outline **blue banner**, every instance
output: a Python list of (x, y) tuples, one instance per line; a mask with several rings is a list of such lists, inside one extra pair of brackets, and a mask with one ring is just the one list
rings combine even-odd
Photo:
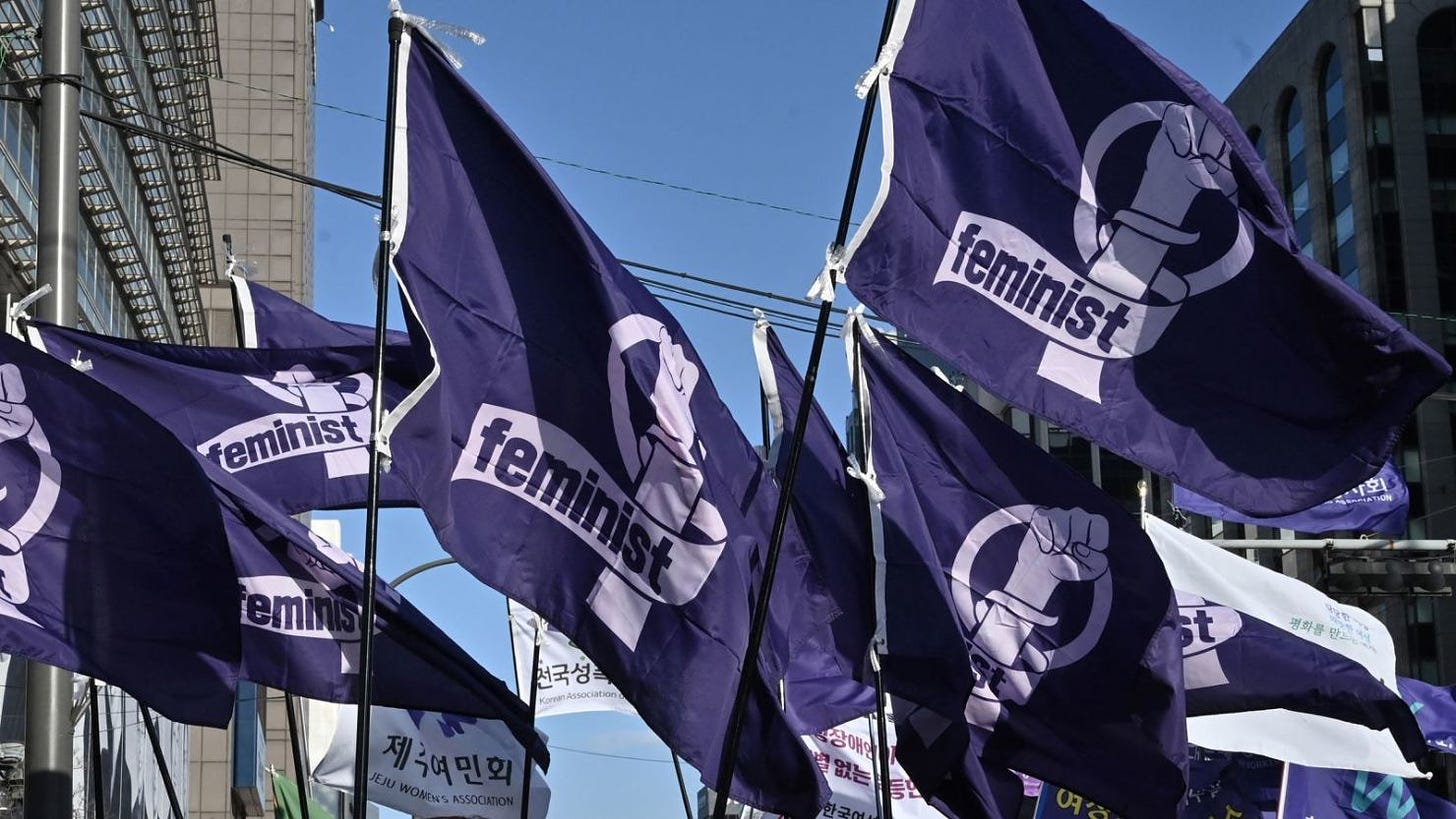
[(924, 711), (896, 717), (902, 762), (926, 795), (938, 794), (942, 778), (934, 765), (913, 756), (920, 741), (948, 767), (973, 754), (989, 769), (1004, 766), (1069, 787), (1138, 818), (1168, 817), (1183, 795), (1186, 742), (1180, 639), (1173, 593), (1162, 563), (1138, 523), (1108, 496), (986, 411), (862, 322), (854, 318), (849, 329), (867, 400), (872, 471), (881, 489), (888, 649), (884, 662), (886, 688)]
[(1443, 687), (1400, 676), (1396, 681), (1400, 693), (1411, 709), (1428, 745), (1432, 748), (1447, 753), (1456, 753), (1456, 698), (1451, 687)]
[(1314, 533), (1322, 533), (1340, 530), (1379, 533), (1395, 537), (1405, 533), (1410, 503), (1409, 492), (1404, 480), (1393, 464), (1387, 461), (1375, 476), (1320, 504), (1295, 514), (1273, 517), (1260, 517), (1249, 515), (1210, 500), (1180, 486), (1174, 485), (1173, 506), (1183, 511), (1207, 516), (1214, 519)]
[[(555, 188), (531, 155), (427, 39), (406, 29), (398, 109), (404, 140), (396, 154), (396, 191), (408, 191), (391, 234), (398, 247), (392, 265), (403, 289), (418, 354), (434, 363), (421, 387), (392, 414), (386, 430), (398, 470), (411, 485), (443, 547), (476, 577), (545, 616), (602, 668), (652, 729), (711, 782), (720, 770), (727, 718), (745, 661), (751, 603), (756, 597), (778, 497), (772, 475), (729, 413), (681, 326), (612, 255)], [(795, 642), (825, 625), (834, 614), (797, 536), (786, 539), (770, 604), (772, 614), (754, 675), (731, 796), (755, 807), (808, 816), (828, 799), (828, 788), (779, 706), (776, 689)]]
[(1397, 432), (1417, 403), (1450, 376), (1450, 364), (1355, 291), (1299, 253), (1289, 218), (1250, 144), (1229, 112), (1196, 82), (1079, 0), (908, 0), (899, 6), (879, 85), (887, 159), (875, 209), (849, 248), (846, 282), (864, 304), (940, 354), (993, 393), (1225, 505), (1263, 517), (1308, 509), (1373, 476), (1390, 455)]
[[(366, 346), (295, 349), (236, 349), (161, 344), (109, 337), (37, 322), (28, 327), (33, 342), (136, 404), (204, 458), (255, 491), (264, 501), (289, 513), (364, 506), (367, 500), (374, 350)], [(396, 404), (417, 381), (408, 349), (388, 348), (384, 394), (387, 407)], [(380, 498), (384, 506), (415, 506), (414, 495), (398, 476), (386, 471), (381, 477)]]
[(1456, 805), (1432, 794), (1413, 782), (1391, 775), (1289, 765), (1285, 783), (1282, 815), (1288, 817), (1316, 817), (1320, 819), (1356, 819), (1361, 816), (1376, 819), (1456, 819)]

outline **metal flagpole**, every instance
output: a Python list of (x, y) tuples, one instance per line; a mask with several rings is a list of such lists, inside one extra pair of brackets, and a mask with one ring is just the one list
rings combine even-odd
[(285, 707), (295, 775), (295, 783), (298, 791), (303, 819), (311, 819), (310, 812), (308, 789), (300, 738), (295, 710), (295, 701), (292, 694), (284, 692)]
[[(41, 69), (41, 105), (38, 140), (39, 189), (37, 223), (37, 286), (51, 288), (50, 295), (38, 303), (37, 316), (63, 326), (76, 325), (76, 255), (79, 220), (79, 88), (82, 80), (81, 15), (79, 0), (48, 0), (43, 4)], [(71, 672), (32, 660), (27, 665), (25, 788), (26, 815), (34, 819), (69, 819), (72, 799), (72, 758), (74, 733), (70, 719), (73, 691)]]
[(92, 797), (94, 801), (94, 818), (101, 819), (105, 818), (104, 799), (105, 791), (103, 779), (98, 693), (98, 689), (94, 678), (88, 681), (89, 702), (88, 706), (91, 725), (90, 738), (90, 752), (92, 787)]
[(170, 771), (163, 753), (150, 710), (139, 702), (138, 705), (144, 726), (155, 756), (166, 793), (175, 819), (185, 819), (185, 814), (181, 807)]
[[(829, 278), (828, 289), (823, 293), (795, 425), (795, 431), (784, 473), (779, 501), (765, 561), (760, 591), (755, 604), (739, 681), (730, 713), (722, 756), (715, 785), (714, 819), (726, 819), (729, 796), (750, 690), (758, 679), (757, 658), (765, 629), (778, 558), (787, 524), (793, 490), (803, 443), (802, 431), (808, 422), (832, 308), (833, 291), (839, 271), (835, 268), (836, 260), (847, 239), (862, 164), (870, 133), (877, 94), (872, 84), (866, 97), (843, 204), (826, 272)], [(888, 0), (875, 55), (877, 61), (893, 22), (896, 0)]]
[(389, 52), (380, 238), (376, 268), (375, 355), (371, 403), (370, 462), (366, 516), (365, 549), (363, 573), (365, 590), (361, 623), (358, 682), (353, 815), (359, 817), (367, 816), (368, 750), (372, 688), (373, 639), (377, 575), (377, 558), (381, 460), (380, 436), (383, 419), (384, 368), (393, 200), (393, 175), (397, 113), (399, 56), (405, 24), (399, 16), (391, 15), (388, 26)]
[[(538, 613), (535, 618), (535, 629), (531, 665), (531, 677), (528, 702), (530, 714), (530, 722), (533, 732), (535, 729), (536, 712), (539, 681), (539, 664), (541, 648), (544, 638), (542, 631), (542, 619)], [(534, 764), (531, 757), (531, 749), (526, 747), (524, 757), (525, 762), (523, 780), (520, 819), (529, 819), (529, 808)]]
[[(887, 695), (885, 691), (880, 656), (886, 650), (883, 596), (880, 592), (884, 584), (878, 529), (873, 516), (879, 514), (872, 508), (866, 508), (871, 517), (872, 540), (878, 541), (871, 551), (871, 575), (875, 589), (876, 627), (869, 654), (876, 699), (875, 723), (877, 729), (876, 754), (877, 765), (882, 772), (879, 782), (877, 798), (881, 819), (893, 819), (892, 791), (890, 785), (890, 765), (887, 710)], [(861, 358), (861, 330), (858, 319), (851, 319), (851, 348), (853, 352), (852, 387), (852, 412), (857, 427), (856, 456), (866, 475), (872, 475), (871, 435), (867, 418)], [(865, 477), (867, 494), (872, 491), (869, 484), (873, 479)], [(870, 505), (877, 504), (877, 497), (868, 497)]]
[(675, 752), (670, 752), (684, 808), (686, 819), (694, 819), (691, 803), (684, 776), (680, 759)]

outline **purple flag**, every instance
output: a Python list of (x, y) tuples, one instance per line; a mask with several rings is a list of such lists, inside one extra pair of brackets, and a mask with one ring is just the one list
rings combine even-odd
[(908, 747), (916, 739), (945, 764), (963, 765), (971, 753), (987, 767), (1008, 767), (1075, 790), (1130, 817), (1167, 817), (1183, 795), (1186, 758), (1182, 668), (1173, 593), (1160, 560), (1138, 525), (1116, 502), (987, 412), (863, 323), (851, 318), (851, 355), (860, 361), (872, 470), (882, 492), (887, 653), (884, 659), (886, 687), (920, 709), (896, 716), (903, 764), (927, 795), (937, 794), (940, 775), (912, 763)]
[[(395, 465), (412, 486), (441, 543), (475, 576), (543, 615), (589, 654), (667, 744), (711, 780), (719, 769), (730, 705), (743, 667), (749, 620), (778, 495), (771, 475), (727, 411), (687, 337), (672, 315), (622, 268), (554, 187), (532, 157), (427, 39), (406, 28), (401, 63), (399, 110), (404, 142), (396, 153), (396, 190), (408, 192), (391, 233), (398, 248), (392, 262), (420, 333), (412, 334), (435, 368), (388, 422)], [(731, 796), (749, 804), (795, 815), (811, 815), (829, 796), (825, 783), (779, 708), (774, 691), (795, 635), (808, 635), (813, 624), (791, 619), (807, 609), (823, 623), (833, 611), (820, 607), (821, 590), (806, 585), (807, 554), (787, 540), (772, 599), (775, 615), (757, 665)]]
[[(356, 702), (364, 582), (356, 559), (313, 534), (307, 527), (268, 504), (217, 466), (206, 463), (227, 528), (234, 564), (242, 630), (243, 676), (254, 682), (316, 699), (347, 703)], [(546, 764), (550, 760), (532, 726), (528, 709), (506, 684), (489, 673), (392, 587), (377, 582), (372, 704), (501, 719), (519, 740)]]
[(222, 727), (230, 720), (241, 654), (235, 602), (235, 574), (217, 504), (197, 462), (166, 430), (117, 395), (15, 339), (0, 334), (0, 650), (97, 677), (122, 688), (172, 720)]
[(1376, 475), (1335, 497), (1301, 512), (1277, 517), (1259, 517), (1248, 515), (1205, 498), (1180, 486), (1174, 485), (1173, 505), (1181, 510), (1222, 520), (1315, 533), (1349, 530), (1398, 536), (1405, 532), (1409, 509), (1409, 492), (1404, 480), (1391, 462), (1387, 461)]
[(1177, 594), (1183, 652), (1187, 715), (1198, 716), (1278, 709), (1307, 713), (1362, 725), (1375, 730), (1388, 729), (1409, 756), (1418, 756), (1424, 745), (1421, 731), (1409, 708), (1398, 693), (1355, 660), (1241, 610), (1181, 591)]
[[(285, 295), (236, 275), (231, 275), (231, 281), (234, 293), (235, 315), (238, 327), (239, 346), (247, 348), (299, 348), (373, 346), (376, 332), (373, 327), (330, 320)], [(405, 332), (389, 330), (386, 334), (386, 344), (408, 348), (409, 338)]]
[(1398, 777), (1392, 775), (1288, 765), (1280, 814), (1289, 817), (1317, 817), (1321, 819), (1356, 819), (1361, 816), (1376, 819), (1456, 819), (1456, 805)]
[(1226, 505), (1262, 516), (1297, 513), (1371, 477), (1390, 454), (1397, 431), (1414, 406), (1452, 373), (1449, 364), (1360, 295), (1298, 253), (1288, 217), (1249, 143), (1227, 110), (1193, 80), (1078, 0), (917, 0), (900, 4), (880, 80), (887, 162), (875, 208), (849, 249), (847, 284), (866, 305), (948, 359), (991, 392)]
[[(182, 442), (259, 494), (265, 501), (289, 513), (364, 506), (367, 500), (373, 350), (365, 346), (295, 349), (242, 349), (169, 345), (115, 338), (34, 322), (28, 327), (33, 342), (119, 393), (172, 431)], [(385, 403), (392, 406), (418, 381), (408, 349), (390, 347), (386, 353)], [(388, 506), (416, 506), (413, 494), (396, 473), (381, 475), (381, 504)]]
[[(817, 401), (811, 410), (792, 497), (795, 518), (819, 574), (842, 613), (825, 632), (815, 635), (795, 656), (785, 675), (786, 710), (802, 734), (813, 734), (844, 723), (875, 710), (875, 691), (861, 682), (874, 629), (873, 569), (874, 559), (869, 528), (868, 503), (863, 482), (848, 475), (848, 455)], [(754, 348), (767, 407), (776, 435), (769, 457), (777, 477), (782, 477), (795, 433), (794, 425), (802, 402), (803, 381), (767, 321), (754, 325)]]
[(1400, 676), (1397, 680), (1397, 686), (1402, 696), (1411, 709), (1429, 747), (1449, 754), (1456, 751), (1456, 698), (1451, 687), (1443, 687)]

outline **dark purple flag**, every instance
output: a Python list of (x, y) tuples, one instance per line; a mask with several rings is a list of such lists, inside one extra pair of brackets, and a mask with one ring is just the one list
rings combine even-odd
[(1290, 817), (1317, 817), (1321, 819), (1358, 819), (1363, 816), (1372, 819), (1456, 819), (1456, 806), (1417, 785), (1392, 775), (1289, 765), (1286, 773), (1280, 815)]
[(1390, 454), (1397, 431), (1418, 401), (1449, 377), (1451, 366), (1359, 294), (1297, 252), (1289, 219), (1252, 148), (1227, 110), (1193, 80), (1078, 0), (917, 0), (900, 4), (891, 40), (897, 50), (880, 82), (887, 161), (876, 207), (848, 250), (847, 284), (866, 305), (942, 355), (991, 392), (1224, 504), (1260, 516), (1293, 514), (1373, 476)]
[(1180, 486), (1174, 485), (1173, 505), (1181, 510), (1222, 520), (1315, 533), (1348, 530), (1399, 536), (1405, 532), (1409, 510), (1409, 492), (1404, 480), (1391, 462), (1387, 461), (1376, 475), (1335, 497), (1301, 512), (1277, 517), (1258, 517), (1249, 515), (1214, 502)]
[[(396, 467), (410, 482), (443, 546), (475, 576), (545, 616), (600, 665), (653, 730), (711, 781), (717, 772), (777, 496), (772, 476), (727, 411), (681, 326), (617, 261), (553, 186), (533, 158), (427, 39), (406, 28), (401, 65), (399, 112), (407, 137), (396, 153), (400, 220), (391, 230), (398, 249), (393, 262), (413, 318), (418, 349), (433, 356), (436, 368), (389, 423)], [(777, 704), (776, 690), (792, 644), (788, 619), (808, 607), (825, 623), (831, 611), (817, 609), (822, 591), (805, 585), (808, 556), (787, 541), (772, 599), (775, 616), (757, 666), (731, 796), (770, 810), (808, 816), (828, 799), (827, 786)]]
[[(873, 589), (874, 558), (869, 527), (869, 505), (863, 482), (848, 475), (848, 455), (817, 401), (811, 410), (792, 497), (795, 519), (819, 575), (842, 612), (825, 631), (814, 636), (795, 656), (785, 674), (786, 710), (802, 734), (817, 733), (875, 710), (875, 691), (862, 683), (875, 624)], [(754, 348), (768, 411), (776, 435), (769, 457), (777, 477), (782, 477), (795, 433), (794, 426), (802, 401), (803, 381), (767, 321), (759, 321), (754, 328)]]
[(1281, 708), (1363, 725), (1375, 730), (1388, 729), (1408, 758), (1418, 757), (1424, 745), (1421, 730), (1402, 696), (1353, 659), (1259, 619), (1246, 612), (1182, 591), (1177, 593), (1183, 652), (1187, 712), (1190, 717)]
[[(174, 433), (181, 441), (258, 493), (265, 501), (289, 513), (365, 506), (367, 499), (373, 350), (366, 346), (327, 348), (263, 349), (218, 348), (160, 344), (102, 336), (33, 321), (29, 329), (33, 342), (124, 396)], [(386, 359), (385, 399), (391, 407), (418, 381), (408, 349), (389, 347)], [(386, 506), (416, 506), (413, 494), (398, 475), (386, 471), (381, 477), (381, 503)]]
[(1402, 696), (1409, 706), (1421, 728), (1424, 738), (1430, 747), (1449, 754), (1456, 751), (1456, 698), (1451, 687), (1443, 687), (1404, 677), (1397, 677), (1397, 685)]
[(235, 603), (235, 576), (223, 523), (206, 477), (191, 454), (166, 430), (116, 394), (9, 336), (0, 335), (0, 650), (97, 677), (118, 686), (172, 720), (222, 727), (231, 719), (241, 653)]
[[(247, 348), (299, 348), (373, 346), (376, 332), (373, 327), (330, 320), (285, 295), (236, 275), (231, 275), (231, 281), (234, 293), (235, 315), (239, 332), (239, 346)], [(386, 344), (408, 348), (409, 340), (407, 333), (391, 330), (386, 332)]]
[(850, 332), (865, 388), (872, 471), (881, 489), (887, 622), (886, 687), (921, 710), (896, 717), (903, 765), (926, 795), (936, 795), (942, 773), (915, 765), (906, 750), (917, 740), (945, 764), (963, 765), (969, 752), (989, 769), (1008, 767), (1075, 790), (1130, 817), (1158, 819), (1172, 815), (1184, 791), (1186, 755), (1182, 665), (1173, 593), (1160, 559), (1134, 519), (1099, 489), (1041, 450), (860, 321), (853, 320)]
[[(356, 559), (310, 532), (307, 527), (265, 503), (260, 497), (215, 465), (207, 464), (233, 551), (242, 630), (243, 678), (311, 698), (344, 703), (356, 703), (364, 582)], [(392, 587), (379, 580), (376, 590), (376, 624), (373, 665), (373, 705), (444, 712), (502, 720), (524, 746), (534, 748), (544, 765), (550, 760), (533, 728), (528, 709), (504, 682), (489, 673)]]

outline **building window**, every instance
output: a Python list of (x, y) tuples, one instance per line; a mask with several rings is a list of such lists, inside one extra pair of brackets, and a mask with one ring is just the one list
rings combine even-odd
[(1436, 271), (1440, 310), (1443, 315), (1456, 311), (1456, 10), (1446, 9), (1431, 14), (1421, 25), (1417, 37), (1422, 109), (1425, 134), (1432, 226), (1435, 243)]
[(1327, 178), (1326, 183), (1332, 217), (1330, 223), (1330, 268), (1354, 289), (1360, 290), (1360, 277), (1357, 259), (1355, 235), (1355, 221), (1350, 173), (1349, 145), (1345, 107), (1345, 85), (1343, 80), (1342, 65), (1338, 52), (1331, 51), (1326, 61), (1322, 81), (1325, 116), (1325, 134)]
[(1267, 161), (1266, 148), (1263, 139), (1262, 129), (1256, 126), (1250, 128), (1247, 133), (1247, 137), (1255, 152), (1261, 161)]
[(1295, 230), (1302, 252), (1312, 257), (1312, 215), (1310, 211), (1310, 191), (1305, 158), (1305, 133), (1302, 106), (1297, 93), (1291, 95), (1286, 105), (1283, 118), (1283, 129), (1285, 152), (1287, 159), (1285, 170), (1287, 204), (1294, 221)]

